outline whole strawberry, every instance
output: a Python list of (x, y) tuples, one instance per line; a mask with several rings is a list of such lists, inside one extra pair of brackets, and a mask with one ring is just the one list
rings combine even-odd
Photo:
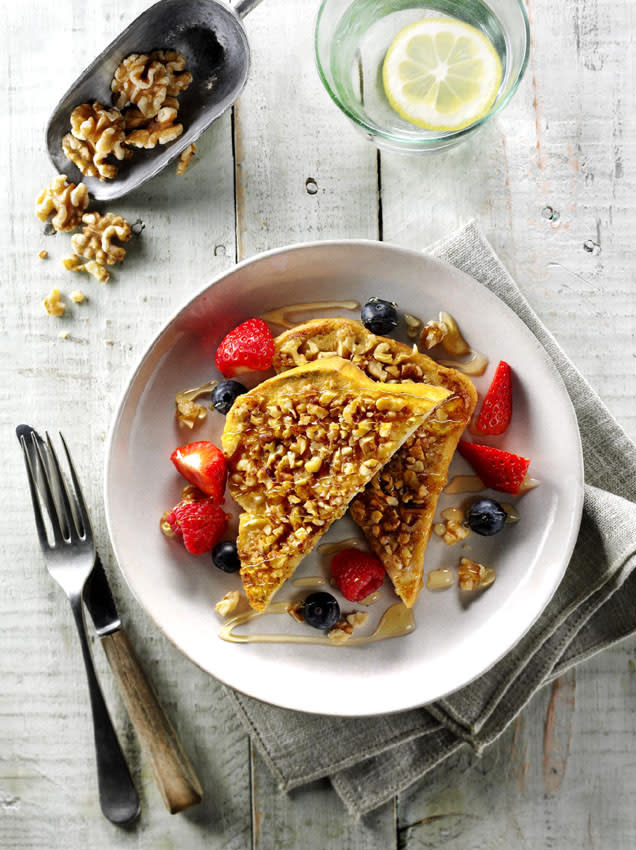
[(510, 422), (512, 411), (512, 392), (511, 369), (508, 363), (500, 361), (497, 368), (490, 386), (483, 401), (481, 409), (473, 428), (475, 433), (486, 435), (499, 435), (505, 432)]
[(530, 460), (506, 451), (485, 445), (460, 441), (458, 448), (461, 455), (468, 460), (486, 487), (503, 492), (514, 494), (518, 493), (530, 464)]
[(254, 318), (244, 322), (228, 333), (221, 342), (217, 350), (215, 360), (217, 368), (227, 378), (231, 378), (242, 373), (253, 371), (266, 371), (271, 367), (274, 351), (274, 340), (268, 327), (262, 319)]
[(226, 463), (223, 453), (212, 443), (208, 441), (198, 441), (176, 448), (171, 455), (172, 462), (183, 477), (190, 483), (197, 487), (218, 504), (223, 501), (227, 474)]
[(384, 567), (378, 559), (367, 553), (353, 548), (340, 551), (331, 559), (331, 572), (338, 588), (345, 598), (354, 602), (360, 602), (378, 589), (383, 582), (385, 575)]
[(196, 555), (211, 551), (226, 531), (228, 518), (224, 511), (210, 497), (195, 501), (182, 500), (165, 515), (165, 520), (177, 537), (181, 538), (187, 551)]

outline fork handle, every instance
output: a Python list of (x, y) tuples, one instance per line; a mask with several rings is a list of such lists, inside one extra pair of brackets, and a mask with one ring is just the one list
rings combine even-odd
[(199, 780), (183, 750), (175, 730), (160, 704), (152, 687), (148, 680), (126, 633), (122, 628), (101, 638), (102, 645), (117, 682), (129, 716), (152, 767), (155, 780), (167, 809), (173, 814), (197, 804), (201, 801), (203, 793)]
[(71, 598), (71, 604), (80, 640), (88, 681), (93, 720), (100, 804), (104, 816), (112, 822), (118, 824), (124, 824), (131, 821), (138, 815), (140, 807), (138, 794), (134, 786), (97, 679), (88, 641), (86, 635), (81, 596)]

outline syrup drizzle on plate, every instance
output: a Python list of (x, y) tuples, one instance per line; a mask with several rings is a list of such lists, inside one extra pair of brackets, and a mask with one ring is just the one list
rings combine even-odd
[(296, 318), (296, 314), (302, 314), (319, 310), (325, 310), (338, 309), (342, 310), (355, 311), (360, 308), (360, 303), (352, 300), (342, 301), (333, 301), (320, 301), (300, 303), (288, 305), (267, 311), (262, 314), (261, 318), (266, 321), (277, 325), (286, 329), (291, 329), (297, 325), (303, 323), (301, 319)]

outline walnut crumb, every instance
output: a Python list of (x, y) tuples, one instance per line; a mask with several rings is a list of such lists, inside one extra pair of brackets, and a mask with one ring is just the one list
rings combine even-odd
[(368, 618), (368, 612), (357, 611), (346, 615), (329, 631), (327, 636), (333, 643), (338, 644), (346, 642), (352, 635), (354, 630), (364, 624)]
[(46, 250), (42, 250), (38, 253), (38, 257), (41, 259), (45, 259), (48, 258), (48, 253)]
[(75, 290), (70, 293), (70, 298), (74, 303), (79, 304), (83, 303), (86, 299), (85, 294), (80, 290)]
[(496, 573), (494, 569), (490, 568), (466, 558), (462, 558), (458, 568), (459, 586), (462, 591), (473, 591), (479, 589), (484, 589), (493, 584), (496, 578)]
[(64, 315), (66, 308), (64, 301), (62, 300), (60, 290), (54, 287), (49, 294), (44, 298), (43, 304), (46, 311), (49, 315), (57, 317)]
[(240, 601), (240, 592), (237, 590), (228, 592), (215, 606), (215, 609), (221, 616), (226, 617), (235, 611)]
[(69, 336), (69, 331), (65, 331), (60, 331), (58, 335), (60, 339), (67, 339)]
[(176, 172), (177, 176), (181, 176), (185, 173), (196, 150), (196, 145), (192, 143), (180, 153), (177, 163)]

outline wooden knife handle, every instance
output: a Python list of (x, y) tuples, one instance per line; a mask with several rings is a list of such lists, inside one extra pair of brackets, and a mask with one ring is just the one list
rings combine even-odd
[(125, 631), (121, 629), (101, 638), (101, 642), (116, 679), (131, 721), (141, 742), (144, 751), (151, 763), (154, 776), (167, 809), (173, 814), (200, 803), (203, 793), (200, 783), (182, 748), (173, 726), (160, 705), (154, 691), (147, 678)]

